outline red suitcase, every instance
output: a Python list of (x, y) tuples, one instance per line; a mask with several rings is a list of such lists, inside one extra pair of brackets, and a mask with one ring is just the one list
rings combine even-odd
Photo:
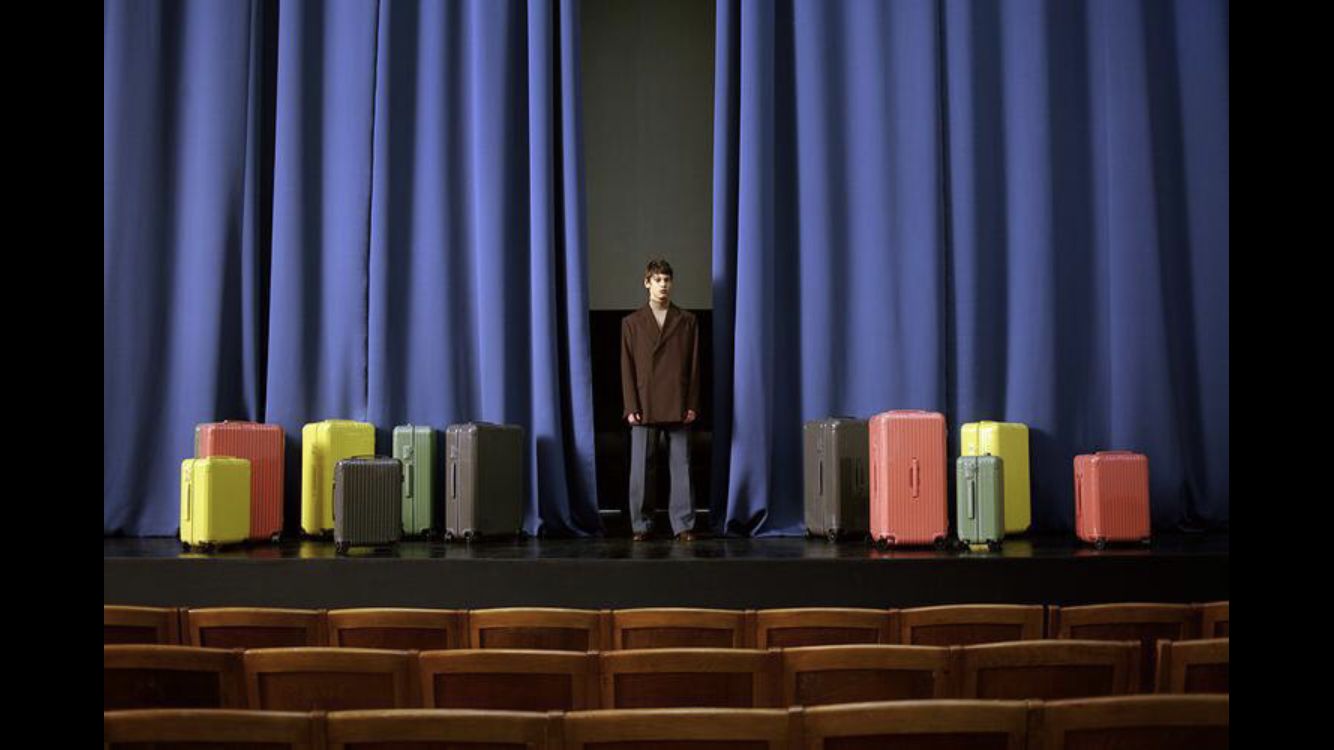
[(1139, 541), (1147, 544), (1150, 540), (1149, 469), (1147, 456), (1129, 451), (1109, 451), (1075, 456), (1074, 461), (1076, 534), (1079, 538), (1101, 549), (1108, 542)]
[(943, 414), (919, 410), (895, 410), (876, 415), (869, 420), (870, 484), (870, 530), (873, 538), (882, 549), (895, 545), (929, 545), (944, 546), (948, 533), (946, 436), (946, 423)]
[(195, 443), (195, 457), (228, 456), (249, 459), (251, 466), (251, 523), (249, 539), (279, 541), (283, 519), (284, 464), (284, 432), (280, 425), (241, 421), (225, 421), (218, 423), (207, 423), (196, 426)]

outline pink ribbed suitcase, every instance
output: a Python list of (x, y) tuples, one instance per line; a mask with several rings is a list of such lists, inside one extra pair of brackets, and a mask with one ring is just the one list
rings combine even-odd
[(197, 424), (195, 435), (195, 457), (228, 456), (249, 459), (251, 467), (251, 484), (250, 539), (279, 541), (283, 520), (284, 433), (281, 425), (241, 421)]
[(870, 488), (870, 533), (880, 548), (899, 545), (929, 545), (944, 546), (948, 533), (946, 437), (946, 423), (943, 414), (919, 410), (895, 410), (876, 415), (869, 420)]
[(1076, 534), (1079, 538), (1101, 549), (1108, 542), (1138, 541), (1147, 544), (1150, 540), (1149, 469), (1147, 456), (1129, 451), (1109, 451), (1075, 456), (1074, 461)]

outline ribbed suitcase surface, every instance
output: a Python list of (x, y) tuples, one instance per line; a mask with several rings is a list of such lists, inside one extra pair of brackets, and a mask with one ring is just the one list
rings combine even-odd
[(333, 529), (333, 491), (334, 467), (339, 460), (350, 457), (375, 454), (375, 430), (372, 424), (350, 420), (331, 419), (304, 425), (302, 432), (302, 472), (301, 523), (303, 532), (312, 535), (322, 535)]
[(403, 463), (404, 479), (402, 489), (402, 522), (404, 535), (428, 537), (438, 534), (442, 527), (441, 509), (436, 501), (434, 472), (437, 458), (435, 430), (431, 427), (415, 425), (402, 425), (394, 428), (392, 441), (394, 457)]
[(1150, 539), (1149, 469), (1147, 456), (1129, 451), (1110, 451), (1076, 456), (1074, 462), (1077, 535), (1085, 541), (1100, 545), (1108, 541), (1146, 541)]
[(247, 540), (250, 528), (250, 500), (251, 473), (249, 461), (243, 458), (229, 457), (186, 458), (182, 463), (181, 486), (181, 508), (179, 537), (186, 547), (210, 547)]
[(946, 461), (946, 426), (943, 414), (918, 410), (895, 410), (876, 415), (869, 421), (870, 487), (870, 520), (872, 537), (881, 545), (943, 545), (948, 533)]
[(196, 426), (196, 457), (229, 456), (244, 458), (250, 462), (251, 479), (250, 540), (276, 540), (281, 535), (283, 518), (284, 457), (285, 439), (281, 425), (241, 421), (225, 421), (218, 423), (206, 423)]
[(849, 418), (832, 418), (806, 423), (803, 427), (804, 516), (808, 535), (825, 536), (832, 541), (845, 534), (865, 534), (869, 528), (868, 485), (867, 468), (868, 442), (867, 421)]
[(1005, 463), (999, 456), (960, 456), (956, 463), (956, 510), (958, 537), (963, 544), (977, 544), (986, 543), (992, 546), (998, 545), (1005, 535), (1004, 473)]
[(994, 455), (1001, 458), (1004, 464), (1005, 533), (1016, 534), (1027, 531), (1031, 522), (1031, 495), (1029, 457), (1029, 431), (1026, 424), (1013, 422), (982, 421), (964, 424), (961, 429), (961, 456)]
[(461, 537), (467, 540), (479, 535), (516, 535), (522, 533), (524, 457), (524, 438), (521, 426), (477, 422), (451, 425), (446, 429), (446, 474), (445, 479), (446, 539)]
[(351, 546), (383, 545), (397, 542), (401, 535), (401, 495), (403, 478), (402, 465), (398, 459), (384, 456), (364, 456), (340, 460), (334, 467), (334, 535), (336, 547), (340, 552)]

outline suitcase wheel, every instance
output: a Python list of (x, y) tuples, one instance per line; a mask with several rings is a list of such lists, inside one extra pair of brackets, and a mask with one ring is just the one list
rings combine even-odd
[(1106, 549), (1106, 540), (1102, 538), (1099, 538), (1094, 541), (1094, 545), (1096, 549), (1101, 550)]
[(1151, 547), (1151, 537), (1146, 537), (1140, 540), (1140, 544), (1145, 547)]
[(182, 551), (189, 552), (191, 548), (191, 546), (188, 542), (182, 541), (181, 546)]
[(451, 542), (456, 539), (456, 535), (451, 530), (447, 530), (443, 533), (442, 537), (445, 542)]
[(988, 550), (992, 552), (998, 552), (1002, 549), (1002, 545), (1000, 541), (995, 540), (987, 541)]
[(335, 542), (335, 550), (336, 554), (346, 554), (350, 547), (350, 543), (343, 541), (345, 542)]
[(874, 544), (875, 548), (881, 551), (888, 551), (890, 547), (890, 543), (887, 538), (881, 538), (875, 540)]
[(831, 528), (826, 531), (825, 536), (828, 542), (833, 543), (837, 543), (839, 535), (839, 530), (835, 528)]
[(812, 531), (810, 528), (805, 528), (804, 535), (805, 539), (809, 540), (814, 539), (816, 535)]
[(947, 540), (945, 536), (936, 536), (933, 541), (933, 545), (937, 550), (941, 550), (945, 549)]
[(281, 542), (281, 531), (275, 531), (270, 537), (269, 541), (273, 544), (277, 544)]
[(470, 543), (475, 540), (479, 539), (480, 535), (473, 530), (465, 530), (462, 536), (464, 543)]

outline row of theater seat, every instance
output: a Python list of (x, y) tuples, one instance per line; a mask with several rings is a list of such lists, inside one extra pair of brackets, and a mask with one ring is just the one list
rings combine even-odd
[(609, 610), (530, 608), (454, 610), (373, 608), (364, 609), (320, 610), (231, 607), (206, 609), (104, 606), (104, 643), (159, 643), (231, 648), (335, 646), (424, 650), (463, 648), (515, 648), (585, 652), (670, 647), (761, 648), (867, 643), (926, 645), (957, 645), (1046, 638), (1144, 640), (1228, 637), (1229, 633), (1229, 602), (1202, 604), (1111, 604), (1069, 607), (1033, 605), (960, 605), (903, 609), (816, 608), (752, 610), (670, 608)]
[(712, 750), (852, 750), (856, 748), (1004, 748), (1008, 750), (1060, 750), (1082, 748), (1154, 750), (1172, 748), (1212, 749), (1229, 747), (1229, 698), (1225, 696), (1135, 696), (1064, 701), (916, 701), (776, 710), (665, 709), (535, 713), (440, 710), (405, 710), (324, 712), (288, 712), (180, 710), (118, 711), (104, 713), (104, 741), (108, 750), (154, 744), (156, 748), (197, 746), (190, 743), (226, 742), (292, 750), (359, 750), (364, 748), (465, 747), (475, 750), (578, 750), (706, 747)]
[[(426, 652), (324, 647), (238, 650), (152, 645), (104, 645), (104, 709), (159, 708), (228, 708), (264, 710), (341, 710), (407, 708), (442, 708), (538, 711), (690, 707), (749, 708), (921, 699), (1051, 700), (1139, 693), (1139, 642), (1044, 640), (947, 647), (884, 645), (817, 646), (786, 649), (662, 649), (580, 653), (514, 650), (447, 650)], [(1159, 671), (1152, 681), (1159, 693), (1228, 693), (1229, 639), (1157, 642)]]

